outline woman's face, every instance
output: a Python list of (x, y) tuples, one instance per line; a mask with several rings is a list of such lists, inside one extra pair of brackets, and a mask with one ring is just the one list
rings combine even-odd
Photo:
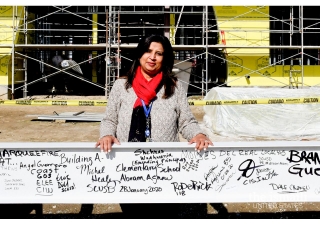
[(164, 50), (162, 44), (157, 42), (151, 42), (150, 47), (149, 45), (149, 50), (142, 55), (140, 59), (141, 71), (143, 75), (144, 75), (146, 79), (154, 77), (157, 74), (161, 71), (162, 64), (163, 60), (163, 56)]

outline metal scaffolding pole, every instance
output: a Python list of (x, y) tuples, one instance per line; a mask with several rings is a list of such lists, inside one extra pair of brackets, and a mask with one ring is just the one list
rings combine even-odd
[(172, 38), (175, 39), (177, 29), (178, 29), (181, 17), (183, 12), (184, 6), (182, 6), (179, 16), (177, 23), (175, 28), (174, 33)]
[(303, 6), (299, 6), (300, 12), (300, 17), (301, 25), (300, 23), (301, 27), (300, 29), (301, 35), (301, 88), (305, 87), (304, 86), (304, 33), (303, 16)]
[[(17, 6), (12, 6), (12, 44), (0, 44), (0, 48), (10, 47), (12, 53), (11, 62), (11, 98), (15, 99), (15, 83), (17, 83), (15, 73), (18, 69), (14, 67), (15, 55), (20, 51), (24, 51), (25, 58), (24, 61), (24, 88), (23, 97), (27, 97), (28, 81), (27, 62), (28, 50), (33, 51), (61, 50), (65, 51), (82, 50), (105, 50), (106, 58), (105, 57), (106, 72), (105, 95), (108, 96), (115, 79), (120, 76), (120, 71), (121, 49), (132, 49), (136, 48), (136, 44), (127, 44), (121, 43), (120, 36), (120, 29), (142, 28), (133, 23), (128, 25), (120, 26), (120, 15), (133, 13), (130, 11), (121, 11), (121, 7), (111, 6), (106, 6), (106, 24), (105, 28), (106, 36), (106, 43), (89, 45), (83, 44), (50, 44), (46, 43), (40, 44), (28, 44), (28, 32), (43, 30), (45, 29), (29, 29), (28, 24), (53, 14), (69, 14), (88, 21), (95, 22), (81, 15), (81, 12), (72, 12), (71, 6), (65, 7), (60, 7), (54, 6), (57, 10), (44, 16), (41, 16), (34, 20), (28, 21), (28, 8), (24, 7), (24, 12), (23, 25), (18, 23)], [(301, 80), (301, 88), (305, 87), (304, 80), (304, 51), (315, 49), (319, 49), (319, 45), (304, 45), (304, 32), (307, 28), (309, 33), (319, 33), (316, 28), (312, 27), (320, 22), (311, 25), (306, 22), (307, 26), (304, 27), (304, 20), (313, 20), (313, 18), (304, 18), (303, 11), (303, 6), (294, 7), (290, 7), (289, 11), (290, 15), (289, 19), (284, 18), (280, 19), (272, 17), (273, 20), (286, 24), (291, 27), (277, 30), (260, 29), (252, 30), (248, 30), (245, 32), (266, 32), (290, 36), (289, 45), (268, 45), (264, 46), (236, 45), (209, 45), (209, 32), (213, 32), (220, 33), (219, 29), (213, 30), (209, 30), (212, 26), (209, 20), (209, 10), (208, 6), (203, 6), (201, 10), (196, 11), (193, 7), (182, 6), (180, 11), (169, 10), (171, 12), (165, 12), (165, 10), (150, 11), (150, 7), (144, 10), (148, 11), (139, 10), (134, 12), (141, 14), (154, 14), (173, 13), (179, 16), (178, 21), (175, 26), (174, 31), (174, 37), (179, 27), (181, 30), (180, 20), (184, 23), (181, 15), (197, 15), (200, 21), (202, 15), (202, 25), (199, 20), (199, 26), (187, 26), (184, 24), (184, 36), (180, 36), (184, 40), (189, 40), (185, 36), (188, 34), (187, 29), (198, 29), (198, 34), (193, 36), (196, 38), (202, 37), (199, 45), (186, 45), (182, 43), (178, 45), (173, 45), (173, 50), (188, 51), (202, 50), (205, 64), (202, 66), (201, 89), (203, 94), (208, 92), (210, 82), (209, 75), (209, 57), (213, 57), (209, 54), (209, 51), (221, 49), (262, 49), (266, 48), (271, 49), (295, 49), (300, 52)], [(49, 27), (46, 31), (75, 32), (87, 32), (91, 29), (84, 29), (80, 26), (79, 29), (52, 29)], [(22, 28), (25, 38), (25, 44), (21, 44), (15, 43), (19, 29)], [(294, 23), (293, 11), (299, 8), (299, 31)], [(145, 23), (144, 29), (153, 29), (166, 26), (162, 24)], [(294, 45), (292, 42), (298, 35), (300, 31), (301, 40), (301, 44)], [(225, 29), (224, 32), (243, 32), (243, 29)], [(228, 19), (228, 21), (244, 16), (253, 11), (253, 10)], [(290, 70), (289, 81), (289, 86), (293, 85), (292, 75)], [(124, 37), (133, 37), (133, 34), (127, 34), (123, 31)], [(52, 34), (44, 36), (44, 38), (50, 38)], [(80, 33), (73, 37), (82, 37)], [(103, 29), (98, 29), (97, 32), (103, 32)], [(279, 61), (285, 66), (284, 60)], [(259, 12), (260, 7), (254, 11)], [(93, 12), (95, 13), (102, 14), (102, 12)], [(298, 73), (293, 76), (299, 77)], [(104, 27), (104, 24), (97, 24)], [(113, 64), (108, 64), (108, 62), (113, 62)], [(262, 14), (265, 13), (261, 10)], [(317, 60), (320, 61), (318, 56)], [(271, 14), (269, 19), (271, 20)], [(70, 10), (65, 9), (70, 8)]]
[(15, 9), (14, 11), (15, 6), (12, 6), (12, 24), (13, 22), (12, 29), (12, 41), (11, 58), (11, 99), (14, 100), (14, 53), (15, 31)]
[[(28, 94), (26, 93), (28, 92), (27, 89), (27, 60), (25, 57), (23, 60), (24, 70), (24, 72), (25, 76), (24, 81), (23, 98), (27, 98)], [(24, 8), (24, 32), (25, 42), (26, 46), (28, 44), (27, 33), (27, 23), (26, 23), (28, 15), (28, 12), (25, 6)], [(25, 53), (26, 55), (28, 54), (26, 53)]]
[(117, 59), (116, 57), (117, 61), (117, 79), (120, 75), (121, 56), (120, 51), (120, 41), (121, 43), (120, 36), (120, 13), (118, 10), (118, 26), (117, 39), (118, 37), (117, 42), (118, 47), (117, 50)]
[(206, 17), (205, 15), (206, 19), (205, 22), (206, 22), (205, 26), (206, 28), (205, 27), (206, 41), (206, 82), (205, 80), (206, 86), (206, 92), (205, 92), (207, 95), (208, 91), (208, 7), (206, 4), (205, 9), (205, 13)]
[[(109, 74), (108, 62), (109, 58), (108, 60), (109, 54), (109, 37), (108, 32), (109, 28), (109, 24), (108, 9), (106, 9), (106, 53), (105, 60), (106, 66), (105, 77), (106, 75), (105, 81), (106, 79), (105, 84), (105, 96), (108, 97), (109, 93), (109, 86), (108, 88), (109, 82), (108, 84)], [(109, 10), (110, 8), (112, 6), (109, 6)]]

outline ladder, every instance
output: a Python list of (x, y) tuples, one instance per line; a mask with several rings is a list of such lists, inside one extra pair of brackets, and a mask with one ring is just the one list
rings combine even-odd
[[(302, 71), (301, 68), (302, 59), (300, 58), (291, 58), (290, 61), (289, 78), (289, 87), (290, 89), (299, 88), (299, 84), (302, 84), (301, 79), (299, 81), (299, 78), (301, 78)], [(300, 63), (298, 65), (294, 65), (294, 62), (297, 61)]]
[[(27, 84), (26, 86), (27, 78), (27, 59), (24, 57), (16, 57), (15, 55), (14, 59), (16, 60), (20, 60), (24, 61), (22, 63), (22, 68), (16, 68), (14, 69), (14, 73), (18, 72), (19, 71), (24, 71), (24, 80), (16, 81), (14, 82), (19, 83), (24, 83), (24, 86), (22, 90), (23, 90), (23, 98), (26, 98), (27, 96)], [(17, 64), (18, 65), (19, 65), (18, 61)]]
[[(302, 47), (300, 54), (300, 56), (296, 58), (290, 58), (289, 80), (289, 88), (299, 88), (299, 86), (300, 84), (302, 88), (303, 86), (303, 53), (303, 49)], [(292, 46), (292, 40), (294, 25), (293, 6), (291, 6), (290, 9), (290, 46)], [(303, 29), (301, 29), (303, 22), (299, 20), (299, 30), (303, 31)], [(302, 36), (301, 41), (301, 45), (303, 45), (303, 32), (301, 32)], [(294, 65), (295, 63), (293, 62), (298, 61), (298, 65)], [(299, 10), (299, 15), (301, 12), (301, 10)]]

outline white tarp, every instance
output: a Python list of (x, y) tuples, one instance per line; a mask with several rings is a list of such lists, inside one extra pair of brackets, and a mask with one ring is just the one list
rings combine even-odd
[[(293, 139), (297, 140), (306, 139), (315, 139), (320, 138), (320, 103), (307, 103), (303, 104), (249, 104), (227, 105), (208, 105), (204, 106), (205, 115), (204, 120), (205, 126), (210, 129), (213, 133), (224, 136), (235, 137), (248, 137), (269, 139)], [(296, 89), (266, 88), (218, 88), (211, 89), (205, 97), (205, 100), (235, 100), (258, 99), (315, 97), (320, 96), (320, 88)]]

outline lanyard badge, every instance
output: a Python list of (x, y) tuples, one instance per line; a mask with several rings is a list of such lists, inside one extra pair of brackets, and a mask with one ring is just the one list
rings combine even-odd
[(149, 107), (147, 107), (142, 99), (140, 99), (142, 103), (144, 111), (144, 113), (146, 117), (146, 128), (145, 132), (146, 142), (150, 142), (151, 141), (150, 132), (150, 117), (149, 117), (152, 106), (153, 100), (150, 104)]

